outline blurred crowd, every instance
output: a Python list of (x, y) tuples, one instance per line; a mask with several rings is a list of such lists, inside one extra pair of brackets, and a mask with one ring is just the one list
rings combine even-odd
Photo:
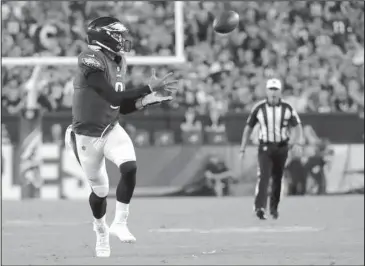
[[(176, 101), (171, 103), (170, 108), (186, 108), (202, 114), (215, 110), (223, 114), (227, 111), (247, 112), (256, 101), (265, 97), (264, 83), (266, 79), (273, 76), (281, 78), (284, 83), (284, 98), (293, 104), (299, 112), (350, 112), (363, 113), (364, 95), (364, 1), (314, 1), (208, 2), (184, 2), (185, 54), (189, 62), (179, 65), (169, 65), (158, 67), (158, 74), (162, 75), (173, 69), (177, 77), (183, 78), (183, 85), (176, 95)], [(105, 1), (8, 1), (3, 1), (2, 6), (2, 57), (48, 56), (76, 56), (85, 46), (85, 26), (90, 20), (99, 16), (115, 16), (128, 25), (134, 38), (134, 55), (175, 55), (174, 3), (170, 1), (139, 2)], [(56, 109), (69, 109), (71, 105), (72, 81), (73, 67), (48, 66), (43, 72), (42, 78), (38, 84), (53, 103)], [(33, 67), (4, 67), (2, 73), (2, 108), (11, 113), (16, 112), (21, 98), (21, 89), (31, 74)], [(221, 35), (214, 33), (211, 26), (215, 15), (225, 8), (237, 11), (240, 15), (239, 27), (230, 35)], [(151, 66), (130, 66), (128, 85), (137, 86), (147, 80)]]

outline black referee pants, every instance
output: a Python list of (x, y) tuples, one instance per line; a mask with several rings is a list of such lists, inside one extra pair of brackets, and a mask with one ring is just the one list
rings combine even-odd
[(288, 153), (288, 145), (285, 143), (278, 144), (260, 144), (258, 152), (258, 160), (259, 166), (258, 177), (258, 181), (255, 194), (255, 210), (262, 208), (266, 209), (267, 205), (268, 195), (268, 186), (270, 182), (270, 178), (272, 178), (272, 183), (270, 199), (270, 211), (277, 211), (280, 199), (281, 189), (281, 183), (285, 165)]

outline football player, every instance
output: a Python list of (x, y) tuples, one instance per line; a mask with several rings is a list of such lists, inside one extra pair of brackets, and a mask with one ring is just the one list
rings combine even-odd
[[(146, 107), (150, 105), (172, 100), (172, 96), (160, 96), (158, 92), (175, 90), (178, 80), (171, 80), (172, 72), (161, 78), (156, 78), (154, 69), (148, 84), (140, 88), (125, 89), (127, 67), (124, 53), (129, 52), (132, 44), (127, 28), (117, 19), (109, 17), (101, 17), (92, 21), (87, 27), (88, 48), (78, 56), (78, 66), (74, 82), (73, 106), (72, 110), (73, 120), (66, 132), (66, 143), (71, 146), (88, 180), (92, 191), (89, 198), (90, 205), (94, 219), (93, 228), (96, 233), (96, 257), (110, 257), (109, 233), (116, 236), (123, 242), (135, 242), (136, 240), (127, 227), (127, 220), (129, 212), (129, 206), (134, 190), (136, 182), (136, 173), (137, 169), (135, 151), (131, 140), (125, 131), (118, 123), (119, 114), (126, 114)], [(109, 229), (105, 219), (109, 182), (105, 166), (105, 157), (119, 167), (121, 176), (116, 192), (116, 209), (114, 219)]]

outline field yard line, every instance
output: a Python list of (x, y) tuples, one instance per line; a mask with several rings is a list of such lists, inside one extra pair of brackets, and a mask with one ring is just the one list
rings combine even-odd
[(77, 226), (89, 224), (90, 225), (93, 223), (89, 222), (49, 222), (33, 220), (10, 220), (8, 221), (3, 221), (3, 226), (18, 227), (27, 227), (32, 226), (37, 227), (42, 226), (40, 227), (47, 226)]
[(216, 233), (214, 234), (221, 233), (283, 233), (287, 232), (291, 233), (296, 232), (318, 232), (324, 229), (307, 226), (284, 226), (270, 227), (266, 227), (256, 227), (234, 228), (222, 228), (208, 229), (186, 228), (168, 228), (150, 229), (149, 232), (152, 233), (199, 233), (203, 234)]

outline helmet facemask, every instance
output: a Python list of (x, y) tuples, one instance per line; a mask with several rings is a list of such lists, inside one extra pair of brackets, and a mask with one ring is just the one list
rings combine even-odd
[(130, 51), (132, 47), (132, 42), (126, 38), (128, 38), (128, 36), (126, 36), (126, 32), (120, 32), (110, 31), (106, 31), (107, 34), (119, 43), (119, 46), (116, 47), (121, 51), (119, 52), (130, 52)]

